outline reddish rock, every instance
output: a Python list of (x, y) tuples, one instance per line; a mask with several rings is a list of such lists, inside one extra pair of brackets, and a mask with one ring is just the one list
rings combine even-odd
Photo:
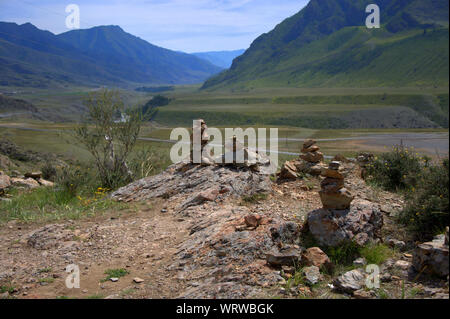
[(323, 161), (324, 157), (323, 153), (319, 152), (310, 153), (312, 152), (304, 154), (300, 154), (300, 158), (308, 162), (313, 163), (318, 163), (322, 161)]
[(336, 192), (328, 192), (321, 190), (319, 193), (324, 209), (329, 209), (344, 210), (349, 209), (352, 201), (353, 201), (354, 197), (346, 188), (342, 188)]
[(297, 179), (298, 175), (297, 174), (297, 169), (294, 163), (292, 162), (286, 161), (281, 169), (279, 177), (280, 180), (293, 180)]
[(311, 247), (313, 248), (308, 248), (302, 255), (302, 264), (306, 266), (315, 266), (320, 268), (321, 266), (329, 267), (331, 266), (331, 262), (327, 255), (319, 248), (317, 247)]
[(247, 226), (249, 227), (253, 227), (255, 228), (259, 226), (262, 220), (260, 215), (256, 214), (252, 214), (250, 215), (246, 215), (244, 219)]
[(343, 174), (337, 170), (329, 168), (323, 168), (321, 174), (324, 177), (326, 177), (343, 180), (344, 178)]
[(310, 140), (306, 140), (303, 145), (303, 148), (306, 149), (311, 147), (317, 143), (315, 140), (309, 139)]

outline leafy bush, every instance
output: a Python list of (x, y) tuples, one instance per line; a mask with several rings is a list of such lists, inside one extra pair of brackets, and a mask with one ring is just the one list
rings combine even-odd
[(124, 105), (117, 91), (101, 90), (90, 95), (86, 102), (88, 109), (88, 116), (87, 120), (76, 128), (74, 136), (91, 154), (94, 158), (95, 163), (102, 185), (107, 188), (114, 189), (132, 181), (132, 172), (128, 169), (127, 160), (135, 145), (141, 128), (142, 120), (142, 114), (137, 110), (125, 110)]
[(418, 173), (422, 170), (424, 166), (428, 166), (429, 159), (425, 157), (421, 157), (412, 150), (401, 146), (397, 147), (394, 147), (391, 152), (384, 153), (378, 157), (375, 157), (373, 161), (367, 166), (367, 171), (368, 181), (372, 182), (383, 187), (388, 190), (394, 191), (401, 190), (408, 190), (416, 186), (418, 178)]
[(415, 234), (418, 239), (425, 240), (431, 239), (436, 234), (442, 232), (445, 227), (448, 226), (449, 218), (449, 160), (445, 158), (440, 165), (425, 167), (421, 172), (418, 178), (417, 186), (413, 188), (406, 196), (407, 204), (405, 208), (399, 216), (399, 221), (409, 227)]

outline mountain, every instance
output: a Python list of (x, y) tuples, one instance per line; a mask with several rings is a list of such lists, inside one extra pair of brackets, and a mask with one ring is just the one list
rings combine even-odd
[(124, 31), (119, 26), (103, 26), (85, 30), (74, 30), (58, 35), (37, 28), (29, 23), (18, 25), (14, 23), (0, 22), (0, 72), (2, 76), (0, 80), (0, 85), (43, 87), (59, 85), (115, 85), (122, 86), (133, 85), (137, 83), (154, 85), (169, 84), (186, 84), (199, 83), (222, 69), (195, 56), (183, 53), (176, 52), (155, 46)]
[(377, 2), (381, 9), (381, 29), (366, 29), (365, 20), (368, 15), (365, 11), (367, 5), (374, 2), (369, 0), (312, 0), (301, 11), (276, 26), (274, 30), (257, 38), (243, 55), (235, 59), (230, 69), (206, 81), (203, 88), (208, 89), (230, 88), (245, 89), (256, 87), (290, 86), (297, 87), (393, 86), (448, 85), (449, 63), (449, 31), (448, 26), (449, 4), (448, 0), (381, 0)]
[(194, 55), (198, 57), (208, 61), (213, 64), (224, 69), (228, 69), (232, 64), (233, 60), (237, 57), (241, 55), (246, 51), (242, 49), (241, 50), (227, 51), (217, 51), (205, 52), (191, 53)]

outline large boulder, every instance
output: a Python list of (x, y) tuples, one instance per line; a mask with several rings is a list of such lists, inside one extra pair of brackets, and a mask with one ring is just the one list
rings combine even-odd
[(338, 210), (320, 209), (313, 211), (308, 214), (308, 226), (310, 231), (316, 240), (322, 245), (335, 247), (345, 242), (353, 241), (362, 247), (370, 241), (380, 237), (380, 233), (383, 222), (383, 217), (378, 205), (372, 203), (364, 200), (358, 200), (353, 203), (349, 209), (345, 210)]
[(436, 237), (433, 241), (419, 244), (415, 250), (413, 257), (413, 266), (415, 270), (419, 272), (423, 272), (437, 276), (444, 277), (449, 275), (449, 247), (448, 242), (446, 243), (445, 239), (445, 235), (441, 235)]

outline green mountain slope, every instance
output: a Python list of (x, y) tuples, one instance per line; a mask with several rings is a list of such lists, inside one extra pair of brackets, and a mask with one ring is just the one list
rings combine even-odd
[(208, 80), (204, 85), (203, 89), (218, 89), (222, 88), (245, 89), (256, 87), (292, 86), (297, 87), (336, 87), (355, 86), (359, 87), (384, 86), (448, 85), (448, 38), (448, 0), (385, 0), (377, 2), (380, 7), (382, 28), (378, 29), (366, 29), (365, 24), (366, 15), (365, 7), (374, 1), (357, 0), (311, 0), (305, 8), (292, 17), (285, 20), (272, 31), (259, 37), (244, 54), (236, 59), (230, 69)]
[(120, 27), (110, 26), (68, 32), (57, 36), (47, 31), (40, 30), (29, 23), (21, 25), (0, 22), (0, 85), (9, 86), (21, 86), (44, 87), (72, 85), (109, 85), (126, 86), (138, 83), (155, 85), (166, 84), (183, 84), (200, 83), (208, 77), (222, 70), (208, 62), (191, 55), (175, 52), (154, 46), (147, 42), (123, 31)]

